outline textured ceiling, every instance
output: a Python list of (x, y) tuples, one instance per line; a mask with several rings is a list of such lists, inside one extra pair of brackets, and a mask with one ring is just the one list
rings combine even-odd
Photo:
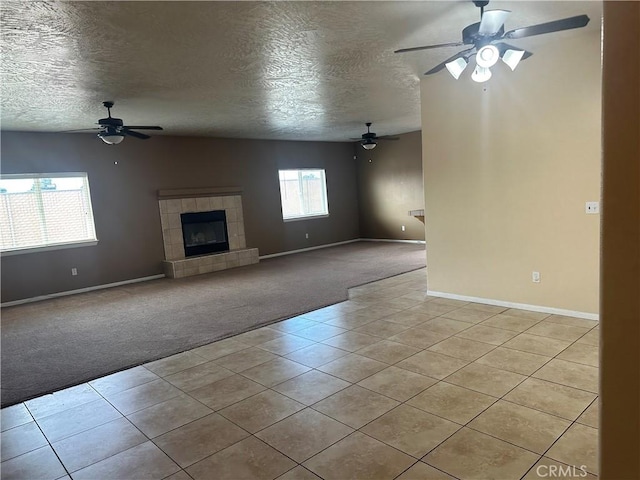
[[(116, 101), (112, 114), (130, 124), (162, 125), (164, 134), (273, 139), (342, 141), (362, 135), (365, 122), (371, 121), (378, 136), (420, 130), (419, 82), (424, 72), (462, 48), (453, 47), (394, 55), (394, 49), (459, 40), (462, 27), (479, 20), (479, 11), (470, 1), (424, 2), (344, 1), (264, 2), (122, 2), (46, 2), (2, 0), (1, 11), (2, 90), (1, 127), (6, 130), (49, 131), (89, 128), (106, 113), (102, 100)], [(513, 12), (506, 22), (507, 30), (585, 13), (593, 20), (583, 29), (511, 41), (536, 53), (535, 47), (561, 40), (563, 36), (599, 32), (601, 2), (492, 1), (488, 9), (504, 8)], [(536, 75), (535, 55), (527, 61)]]

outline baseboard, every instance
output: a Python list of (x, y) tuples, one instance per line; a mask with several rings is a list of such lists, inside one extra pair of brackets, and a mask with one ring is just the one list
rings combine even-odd
[(345, 241), (328, 244), (305, 248), (265, 255), (258, 257), (261, 259), (265, 259), (299, 253), (309, 251), (326, 248), (357, 242), (361, 241), (378, 242), (391, 242), (404, 243), (425, 244), (425, 241), (417, 240), (405, 240), (383, 239), (359, 238)]
[[(55, 298), (70, 295), (119, 286), (129, 284), (164, 278), (165, 274), (144, 277), (89, 287), (68, 291), (61, 292), (18, 300), (0, 303), (0, 307), (7, 307)], [(362, 241), (394, 242), (405, 243), (425, 243), (424, 241), (416, 240), (369, 239), (367, 238), (358, 238), (350, 240), (300, 249), (260, 256), (259, 259), (265, 259), (298, 253), (337, 246)]]
[(433, 296), (451, 299), (480, 303), (510, 308), (514, 308), (544, 313), (561, 315), (599, 321), (599, 314), (589, 313), (550, 307), (526, 304), (476, 297), (427, 290), (427, 294)]
[(293, 250), (271, 254), (263, 255), (259, 256), (259, 260), (278, 257), (288, 255), (310, 251), (315, 250), (337, 246), (346, 244), (353, 243), (360, 241), (362, 239), (354, 239), (350, 240), (328, 244)]
[(157, 275), (149, 276), (117, 282), (89, 287), (45, 295), (7, 302), (0, 303), (0, 307), (8, 307), (28, 303), (50, 299), (65, 296), (97, 290), (109, 288), (152, 280), (164, 278), (165, 274), (159, 274)]
[(426, 244), (426, 241), (422, 240), (412, 240), (390, 239), (384, 239), (364, 238), (360, 238), (359, 241), (380, 242), (388, 242), (401, 243), (422, 244)]

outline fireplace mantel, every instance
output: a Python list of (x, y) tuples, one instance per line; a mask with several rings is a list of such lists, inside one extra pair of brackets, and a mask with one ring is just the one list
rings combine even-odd
[[(165, 190), (158, 190), (159, 206), (165, 255), (163, 266), (166, 276), (173, 278), (189, 276), (252, 264), (259, 262), (258, 249), (246, 247), (241, 191), (241, 187), (209, 187), (205, 188), (192, 188)], [(180, 214), (207, 212), (213, 210), (224, 210), (226, 218), (229, 247), (229, 251), (186, 258), (185, 252)]]
[(243, 190), (242, 187), (234, 186), (228, 187), (204, 187), (192, 188), (170, 189), (162, 189), (158, 190), (158, 199), (176, 199), (202, 197), (221, 196), (230, 196), (241, 195)]

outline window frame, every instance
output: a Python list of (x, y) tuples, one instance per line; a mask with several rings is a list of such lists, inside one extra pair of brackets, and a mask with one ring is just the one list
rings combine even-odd
[[(305, 168), (282, 168), (278, 169), (278, 183), (280, 194), (280, 199), (281, 215), (284, 222), (291, 222), (311, 219), (328, 218), (330, 214), (329, 210), (328, 191), (327, 186), (326, 169), (317, 167), (307, 167)], [(282, 201), (282, 194), (280, 174), (282, 172), (297, 172), (298, 178), (298, 182), (302, 183), (302, 176), (305, 171), (318, 171), (322, 172), (323, 187), (323, 203), (325, 208), (325, 212), (321, 213), (305, 214), (285, 217), (284, 208)]]
[[(0, 257), (32, 253), (82, 247), (93, 246), (97, 245), (98, 241), (93, 210), (88, 174), (87, 172), (53, 172), (49, 173), (4, 173), (0, 174), (0, 180), (27, 179), (37, 180), (44, 178), (65, 178), (78, 177), (83, 178), (83, 185), (86, 189), (86, 199), (88, 203), (87, 207), (90, 213), (90, 217), (92, 229), (89, 233), (93, 233), (93, 237), (85, 239), (66, 242), (53, 242), (30, 246), (20, 247), (14, 247), (7, 249), (0, 249)], [(37, 202), (42, 202), (41, 197)]]

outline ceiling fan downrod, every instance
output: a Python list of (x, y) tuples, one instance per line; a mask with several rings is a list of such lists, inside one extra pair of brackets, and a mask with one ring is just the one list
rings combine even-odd
[(480, 8), (480, 13), (481, 21), (484, 14), (484, 7), (488, 5), (489, 4), (489, 0), (473, 0), (473, 4), (474, 3), (476, 7)]
[(111, 108), (114, 106), (114, 102), (110, 101), (104, 101), (103, 104), (104, 107), (107, 108), (108, 112), (108, 117), (111, 118), (110, 109)]

